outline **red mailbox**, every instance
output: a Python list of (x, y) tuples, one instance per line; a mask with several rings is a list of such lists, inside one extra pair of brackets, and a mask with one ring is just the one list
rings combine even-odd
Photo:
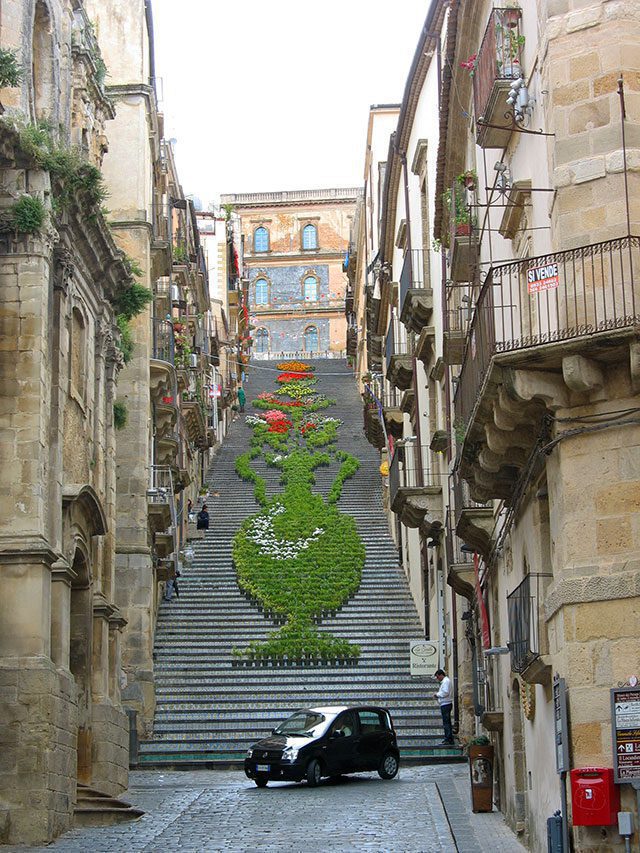
[(574, 826), (605, 826), (617, 824), (617, 814), (620, 809), (620, 794), (619, 789), (614, 783), (613, 768), (576, 768), (570, 771), (572, 802), (572, 821)]

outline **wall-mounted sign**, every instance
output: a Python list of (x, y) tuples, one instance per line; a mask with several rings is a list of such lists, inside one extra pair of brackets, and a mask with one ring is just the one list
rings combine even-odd
[(614, 782), (619, 783), (628, 783), (640, 780), (640, 687), (624, 687), (611, 689), (611, 703), (612, 739), (614, 766)]
[(410, 641), (410, 672), (411, 676), (433, 676), (439, 667), (439, 654), (438, 641), (420, 639)]
[(559, 272), (557, 263), (553, 263), (542, 266), (529, 268), (527, 271), (527, 283), (528, 293), (532, 294), (556, 288), (559, 284)]

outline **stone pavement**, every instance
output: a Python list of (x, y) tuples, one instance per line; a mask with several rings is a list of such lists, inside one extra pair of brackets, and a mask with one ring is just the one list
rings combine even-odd
[[(273, 783), (261, 791), (238, 770), (156, 771), (132, 771), (127, 799), (147, 811), (139, 820), (109, 827), (74, 829), (47, 847), (28, 849), (72, 853), (144, 853), (227, 851), (246, 851), (251, 853), (313, 851), (422, 853), (452, 852), (467, 853), (520, 853), (525, 849), (516, 840), (499, 813), (471, 814), (467, 765), (404, 766), (394, 781), (383, 781), (375, 774), (359, 774), (334, 785), (326, 782), (316, 789), (285, 783)], [(2, 848), (16, 853), (27, 848)]]

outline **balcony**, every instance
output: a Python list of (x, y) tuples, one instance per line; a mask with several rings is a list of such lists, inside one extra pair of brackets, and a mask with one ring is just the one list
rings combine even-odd
[(545, 415), (559, 407), (566, 407), (581, 394), (585, 400), (605, 386), (604, 365), (623, 364), (630, 366), (632, 383), (640, 383), (640, 367), (634, 355), (636, 329), (640, 319), (639, 297), (634, 276), (640, 268), (640, 237), (626, 237), (535, 258), (521, 260), (491, 268), (481, 288), (466, 338), (462, 366), (454, 400), (456, 420), (467, 425), (459, 471), (469, 481), (473, 498), (481, 502), (494, 498), (509, 499), (520, 474), (538, 439)]
[(176, 434), (172, 433), (156, 439), (155, 445), (156, 453), (156, 461), (159, 466), (174, 468), (178, 456), (179, 446), (179, 440)]
[(358, 337), (358, 333), (357, 328), (348, 326), (346, 336), (346, 352), (347, 356), (355, 357), (357, 355)]
[(476, 231), (476, 219), (468, 202), (467, 189), (456, 180), (451, 189), (446, 194), (449, 200), (449, 220), (450, 226), (449, 243), (450, 247), (448, 258), (450, 280), (457, 283), (469, 282), (474, 280), (477, 274), (479, 255)]
[(364, 420), (364, 431), (368, 442), (376, 449), (381, 450), (385, 448), (385, 435), (378, 404), (371, 395), (365, 392), (364, 397), (364, 408), (363, 412)]
[(512, 82), (521, 76), (521, 47), (524, 40), (520, 30), (521, 10), (516, 8), (495, 8), (491, 13), (477, 57), (473, 79), (474, 110), (477, 121), (477, 144), (483, 148), (505, 148), (509, 141), (513, 126), (513, 122), (506, 99)]
[(493, 508), (486, 503), (477, 502), (472, 499), (468, 485), (461, 477), (458, 470), (453, 475), (454, 512), (455, 530), (456, 535), (464, 544), (468, 550), (475, 551), (486, 560), (492, 548), (495, 523)]
[(475, 593), (475, 579), (473, 559), (472, 553), (462, 550), (463, 543), (455, 533), (455, 516), (453, 510), (447, 511), (446, 538), (445, 542), (447, 559), (447, 582), (457, 594), (471, 601)]
[(206, 440), (207, 428), (207, 424), (204, 412), (204, 406), (201, 400), (194, 397), (193, 399), (185, 399), (183, 394), (180, 407), (183, 418), (190, 441), (195, 442), (203, 438)]
[(383, 394), (383, 415), (387, 433), (392, 435), (396, 438), (402, 438), (404, 421), (403, 414), (401, 407), (401, 394), (396, 388), (392, 388)]
[(160, 533), (166, 531), (172, 520), (172, 502), (174, 498), (174, 494), (171, 470), (169, 466), (152, 466), (150, 473), (150, 484), (147, 493), (148, 517), (149, 523), (152, 533)]
[(400, 321), (411, 331), (417, 334), (429, 323), (433, 312), (433, 294), (431, 289), (425, 288), (425, 253), (421, 249), (406, 252), (400, 277), (399, 286), (399, 297)]
[(397, 446), (389, 471), (389, 496), (391, 510), (398, 515), (404, 525), (411, 528), (419, 528), (425, 536), (432, 535), (443, 527), (442, 487), (440, 482), (433, 478), (424, 470), (423, 461), (428, 459), (429, 447), (419, 447), (412, 443), (406, 443), (401, 447)]
[(522, 582), (507, 598), (508, 619), (510, 640), (507, 645), (511, 653), (511, 669), (520, 674), (523, 680), (530, 684), (548, 685), (551, 680), (551, 666), (545, 662), (544, 656), (548, 651), (547, 646), (546, 627), (543, 612), (544, 594), (552, 576), (548, 573), (536, 573), (526, 575)]
[(156, 438), (161, 438), (167, 436), (172, 435), (177, 421), (178, 409), (173, 396), (165, 396), (160, 402), (155, 404), (154, 409), (154, 421)]
[(172, 323), (164, 320), (152, 320), (152, 357), (150, 361), (150, 388), (153, 401), (158, 405), (164, 396), (172, 395), (176, 382), (176, 375), (174, 365), (174, 337)]
[(413, 419), (415, 412), (416, 398), (414, 389), (410, 386), (402, 395), (400, 406), (402, 412), (409, 415)]
[(443, 359), (449, 366), (462, 364), (466, 341), (465, 336), (469, 320), (469, 309), (462, 307), (457, 309), (445, 311), (444, 316), (443, 345)]
[(169, 213), (166, 205), (158, 204), (154, 202), (152, 214), (153, 224), (153, 234), (151, 244), (152, 277), (157, 279), (166, 276), (170, 276), (171, 264), (171, 248), (169, 228)]
[(386, 378), (394, 386), (405, 391), (411, 384), (413, 380), (413, 357), (411, 341), (404, 336), (398, 336), (392, 321), (387, 334), (385, 351), (386, 363)]
[(420, 332), (415, 348), (415, 355), (426, 367), (430, 366), (435, 350), (436, 331), (434, 326), (425, 326)]

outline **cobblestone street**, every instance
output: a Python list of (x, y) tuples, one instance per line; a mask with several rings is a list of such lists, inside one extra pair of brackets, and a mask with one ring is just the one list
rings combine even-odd
[[(376, 774), (353, 775), (337, 785), (326, 782), (313, 791), (305, 785), (273, 783), (261, 791), (246, 779), (242, 771), (132, 772), (127, 799), (147, 811), (140, 820), (109, 827), (72, 830), (50, 846), (30, 849), (55, 851), (59, 853), (154, 853), (162, 851), (342, 851), (397, 851), (403, 853), (458, 851), (462, 853), (501, 853), (524, 850), (504, 823), (499, 812), (473, 815), (470, 809), (467, 765), (402, 767), (398, 778), (390, 782), (380, 780)], [(16, 851), (26, 848), (4, 848)]]

